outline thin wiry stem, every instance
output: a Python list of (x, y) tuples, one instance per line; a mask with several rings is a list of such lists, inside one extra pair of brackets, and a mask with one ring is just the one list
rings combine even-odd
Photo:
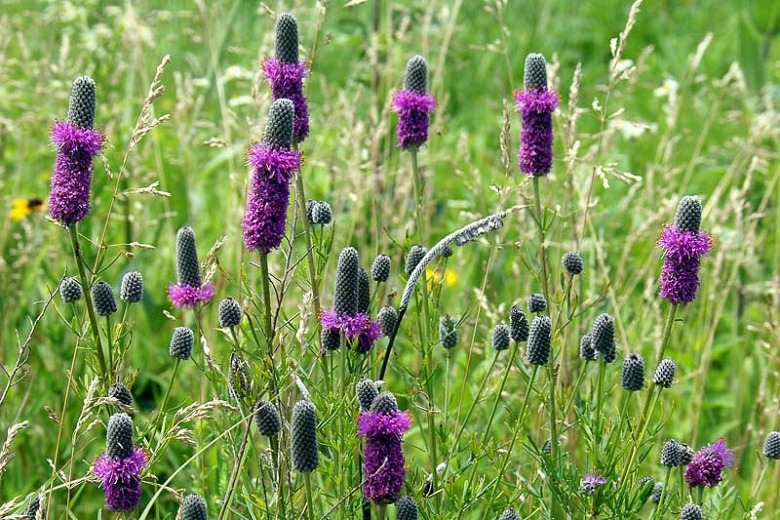
[(218, 516), (218, 520), (222, 520), (229, 509), (230, 504), (237, 480), (244, 461), (247, 445), (251, 429), (252, 419), (252, 414), (250, 413), (246, 419), (244, 433), (233, 468), (230, 479), (222, 505)]

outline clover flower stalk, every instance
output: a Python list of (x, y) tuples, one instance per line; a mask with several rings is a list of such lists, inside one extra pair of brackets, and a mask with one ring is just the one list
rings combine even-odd
[(102, 149), (104, 137), (100, 131), (93, 128), (96, 104), (96, 93), (95, 82), (87, 75), (75, 79), (72, 87), (66, 119), (56, 121), (51, 130), (51, 139), (57, 150), (54, 168), (51, 179), (51, 191), (49, 201), (49, 210), (52, 217), (68, 229), (74, 256), (78, 269), (99, 364), (105, 383), (109, 381), (110, 375), (104, 356), (97, 319), (90, 290), (91, 282), (87, 277), (87, 271), (79, 240), (77, 224), (88, 215), (90, 207), (89, 201), (93, 159)]
[(287, 99), (278, 99), (272, 103), (267, 117), (263, 141), (251, 147), (248, 152), (248, 163), (253, 170), (245, 214), (242, 222), (244, 243), (248, 251), (259, 251), (263, 292), (266, 342), (269, 350), (272, 342), (271, 309), (267, 254), (279, 247), (284, 236), (290, 189), (289, 182), (294, 173), (301, 168), (301, 154), (292, 149), (295, 109), (293, 103)]
[(106, 452), (95, 461), (92, 470), (104, 491), (105, 504), (110, 511), (131, 511), (137, 507), (141, 497), (140, 487), (141, 483), (140, 474), (148, 459), (145, 451), (141, 448), (133, 448), (133, 422), (127, 414), (120, 413), (111, 416), (107, 427), (106, 444)]
[[(294, 117), (291, 142), (289, 148), (297, 149), (298, 145), (304, 141), (309, 134), (309, 115), (307, 101), (303, 91), (303, 80), (308, 74), (307, 66), (299, 57), (299, 36), (297, 20), (293, 14), (285, 12), (277, 17), (275, 32), (275, 57), (265, 59), (261, 67), (271, 87), (273, 101), (287, 99), (292, 103), (294, 110)], [(315, 315), (320, 314), (320, 301), (316, 267), (314, 261), (312, 236), (306, 209), (306, 201), (302, 177), (299, 166), (295, 178), (299, 204), (298, 208), (304, 230), (304, 238), (308, 253), (307, 258)]]

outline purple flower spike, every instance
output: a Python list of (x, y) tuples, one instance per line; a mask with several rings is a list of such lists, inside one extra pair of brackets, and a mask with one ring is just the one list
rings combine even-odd
[(83, 220), (89, 212), (90, 206), (89, 200), (93, 158), (102, 149), (103, 135), (99, 130), (79, 127), (68, 121), (57, 121), (51, 129), (51, 138), (58, 151), (51, 180), (51, 190), (49, 206), (51, 216), (66, 226)]
[(243, 225), (244, 242), (248, 250), (252, 251), (257, 249), (266, 254), (280, 246), (284, 234), (287, 210), (289, 202), (289, 181), (294, 172), (301, 167), (301, 157), (299, 153), (292, 150), (270, 146), (264, 143), (260, 143), (249, 149), (248, 162), (254, 169)]
[(96, 460), (93, 467), (93, 471), (104, 491), (106, 505), (110, 511), (131, 511), (138, 506), (141, 496), (141, 484), (140, 473), (147, 461), (147, 456), (143, 448), (136, 448), (128, 458), (114, 457), (105, 454)]
[(700, 486), (706, 486), (712, 488), (722, 481), (722, 472), (724, 468), (733, 466), (734, 456), (727, 446), (724, 439), (720, 439), (716, 443), (708, 445), (700, 449), (693, 457), (685, 472), (685, 481), (693, 488)]
[(559, 102), (558, 97), (555, 93), (545, 89), (521, 91), (516, 93), (516, 104), (522, 118), (521, 142), (519, 153), (519, 168), (524, 174), (532, 176), (545, 176), (551, 171), (553, 155), (552, 151), (553, 139), (553, 133), (552, 114)]
[(358, 420), (358, 433), (366, 437), (364, 457), (364, 474), (365, 482), (363, 488), (364, 497), (376, 503), (383, 504), (392, 503), (398, 500), (404, 481), (405, 474), (404, 459), (401, 442), (402, 434), (411, 427), (411, 419), (408, 413), (396, 410), (389, 414), (373, 411), (361, 413)]
[(381, 327), (379, 323), (370, 319), (365, 313), (358, 313), (354, 316), (344, 313), (339, 314), (334, 310), (323, 310), (320, 315), (320, 322), (323, 328), (327, 330), (337, 331), (342, 334), (349, 341), (355, 344), (358, 351), (362, 353), (366, 353), (371, 350), (375, 341), (381, 336)]
[(423, 93), (403, 89), (396, 93), (393, 100), (393, 108), (399, 115), (397, 134), (400, 147), (405, 150), (418, 147), (427, 142), (429, 125), (429, 115), (435, 110), (435, 100), (433, 96)]
[(169, 284), (168, 289), (168, 294), (170, 302), (177, 308), (194, 307), (199, 303), (207, 303), (215, 296), (215, 287), (210, 281), (200, 287), (196, 287), (188, 285)]
[(301, 143), (309, 134), (309, 117), (307, 100), (303, 93), (303, 80), (307, 75), (306, 65), (302, 62), (284, 63), (274, 58), (267, 58), (262, 65), (263, 71), (271, 86), (273, 100), (282, 98), (288, 99), (293, 103), (295, 110), (293, 137), (294, 143)]
[(666, 226), (658, 243), (664, 251), (664, 262), (661, 273), (660, 282), (660, 296), (673, 304), (687, 304), (694, 300), (700, 283), (699, 276), (700, 261), (702, 256), (706, 255), (711, 249), (712, 239), (706, 232), (683, 231), (674, 226)]
[(585, 493), (589, 495), (593, 495), (597, 490), (599, 486), (606, 484), (606, 479), (598, 473), (592, 471), (588, 474), (583, 476), (581, 482), (581, 488)]

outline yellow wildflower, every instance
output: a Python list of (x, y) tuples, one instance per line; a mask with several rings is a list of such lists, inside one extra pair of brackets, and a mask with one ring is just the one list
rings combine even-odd
[(19, 222), (34, 212), (42, 209), (43, 201), (34, 197), (29, 199), (17, 198), (12, 199), (12, 207), (8, 214), (8, 215), (14, 222)]
[(435, 270), (430, 267), (426, 268), (426, 275), (430, 285), (444, 283), (448, 288), (452, 288), (457, 284), (458, 276), (454, 270), (450, 269), (437, 269)]

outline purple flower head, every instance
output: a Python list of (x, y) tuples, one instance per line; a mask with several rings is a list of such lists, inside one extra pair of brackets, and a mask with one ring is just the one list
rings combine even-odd
[(665, 226), (657, 245), (664, 250), (664, 262), (661, 273), (660, 282), (660, 296), (673, 304), (687, 304), (694, 300), (700, 283), (699, 276), (700, 259), (710, 251), (712, 243), (711, 237), (705, 232), (694, 232), (680, 229), (675, 226)]
[(516, 104), (522, 119), (522, 127), (520, 139), (519, 160), (519, 168), (524, 174), (532, 176), (546, 176), (551, 170), (553, 155), (552, 147), (553, 143), (553, 131), (552, 114), (559, 101), (558, 97), (555, 92), (550, 91), (545, 88), (516, 92)]
[(207, 303), (215, 296), (215, 288), (212, 282), (208, 282), (200, 287), (196, 287), (188, 285), (173, 284), (169, 284), (168, 289), (168, 293), (169, 301), (176, 307), (180, 309), (187, 307), (191, 308), (200, 303)]
[(282, 99), (273, 102), (268, 115), (264, 142), (254, 145), (248, 152), (248, 165), (253, 168), (253, 173), (246, 210), (243, 221), (243, 235), (245, 245), (250, 252), (257, 249), (266, 254), (280, 246), (284, 234), (286, 218), (289, 201), (289, 183), (293, 173), (301, 168), (301, 155), (296, 151), (290, 149), (294, 114), (294, 109), (290, 100)]
[(293, 103), (295, 115), (293, 137), (294, 143), (301, 143), (309, 134), (309, 117), (307, 100), (303, 93), (303, 80), (307, 75), (307, 66), (302, 62), (285, 63), (275, 58), (268, 58), (261, 63), (263, 71), (271, 86), (273, 100), (288, 99)]
[(581, 488), (585, 493), (589, 495), (593, 495), (597, 490), (598, 486), (604, 485), (607, 482), (605, 478), (599, 474), (593, 471), (588, 474), (583, 476), (581, 482)]
[(404, 481), (405, 474), (404, 459), (401, 443), (403, 433), (411, 427), (411, 419), (408, 413), (396, 410), (392, 414), (371, 411), (361, 413), (358, 419), (358, 433), (366, 438), (364, 457), (364, 470), (365, 482), (363, 488), (364, 497), (376, 503), (383, 504), (395, 502), (399, 497)]
[(110, 511), (130, 511), (136, 508), (140, 502), (141, 494), (140, 486), (141, 484), (140, 473), (147, 461), (147, 456), (143, 448), (137, 448), (127, 458), (114, 457), (104, 454), (96, 460), (93, 466), (93, 472), (98, 479), (103, 490), (106, 505)]
[(690, 463), (686, 468), (685, 479), (691, 488), (700, 486), (715, 487), (722, 479), (722, 472), (724, 468), (733, 466), (734, 456), (727, 446), (724, 439), (720, 439), (716, 443), (705, 446), (695, 453)]
[(56, 121), (51, 130), (51, 139), (58, 151), (51, 180), (51, 189), (49, 208), (51, 216), (64, 225), (69, 225), (84, 219), (89, 212), (90, 206), (89, 202), (93, 157), (102, 149), (103, 135), (99, 130), (78, 126), (68, 121)]
[(323, 310), (320, 315), (320, 323), (324, 329), (341, 333), (346, 339), (354, 344), (359, 352), (364, 353), (370, 351), (374, 343), (381, 335), (381, 327), (379, 323), (370, 319), (366, 313), (358, 313), (354, 316), (344, 313), (338, 313), (334, 310)]
[(435, 100), (433, 96), (423, 93), (402, 89), (395, 94), (393, 100), (393, 107), (399, 116), (397, 131), (399, 146), (405, 150), (418, 147), (425, 143), (428, 139), (429, 115), (435, 110)]

